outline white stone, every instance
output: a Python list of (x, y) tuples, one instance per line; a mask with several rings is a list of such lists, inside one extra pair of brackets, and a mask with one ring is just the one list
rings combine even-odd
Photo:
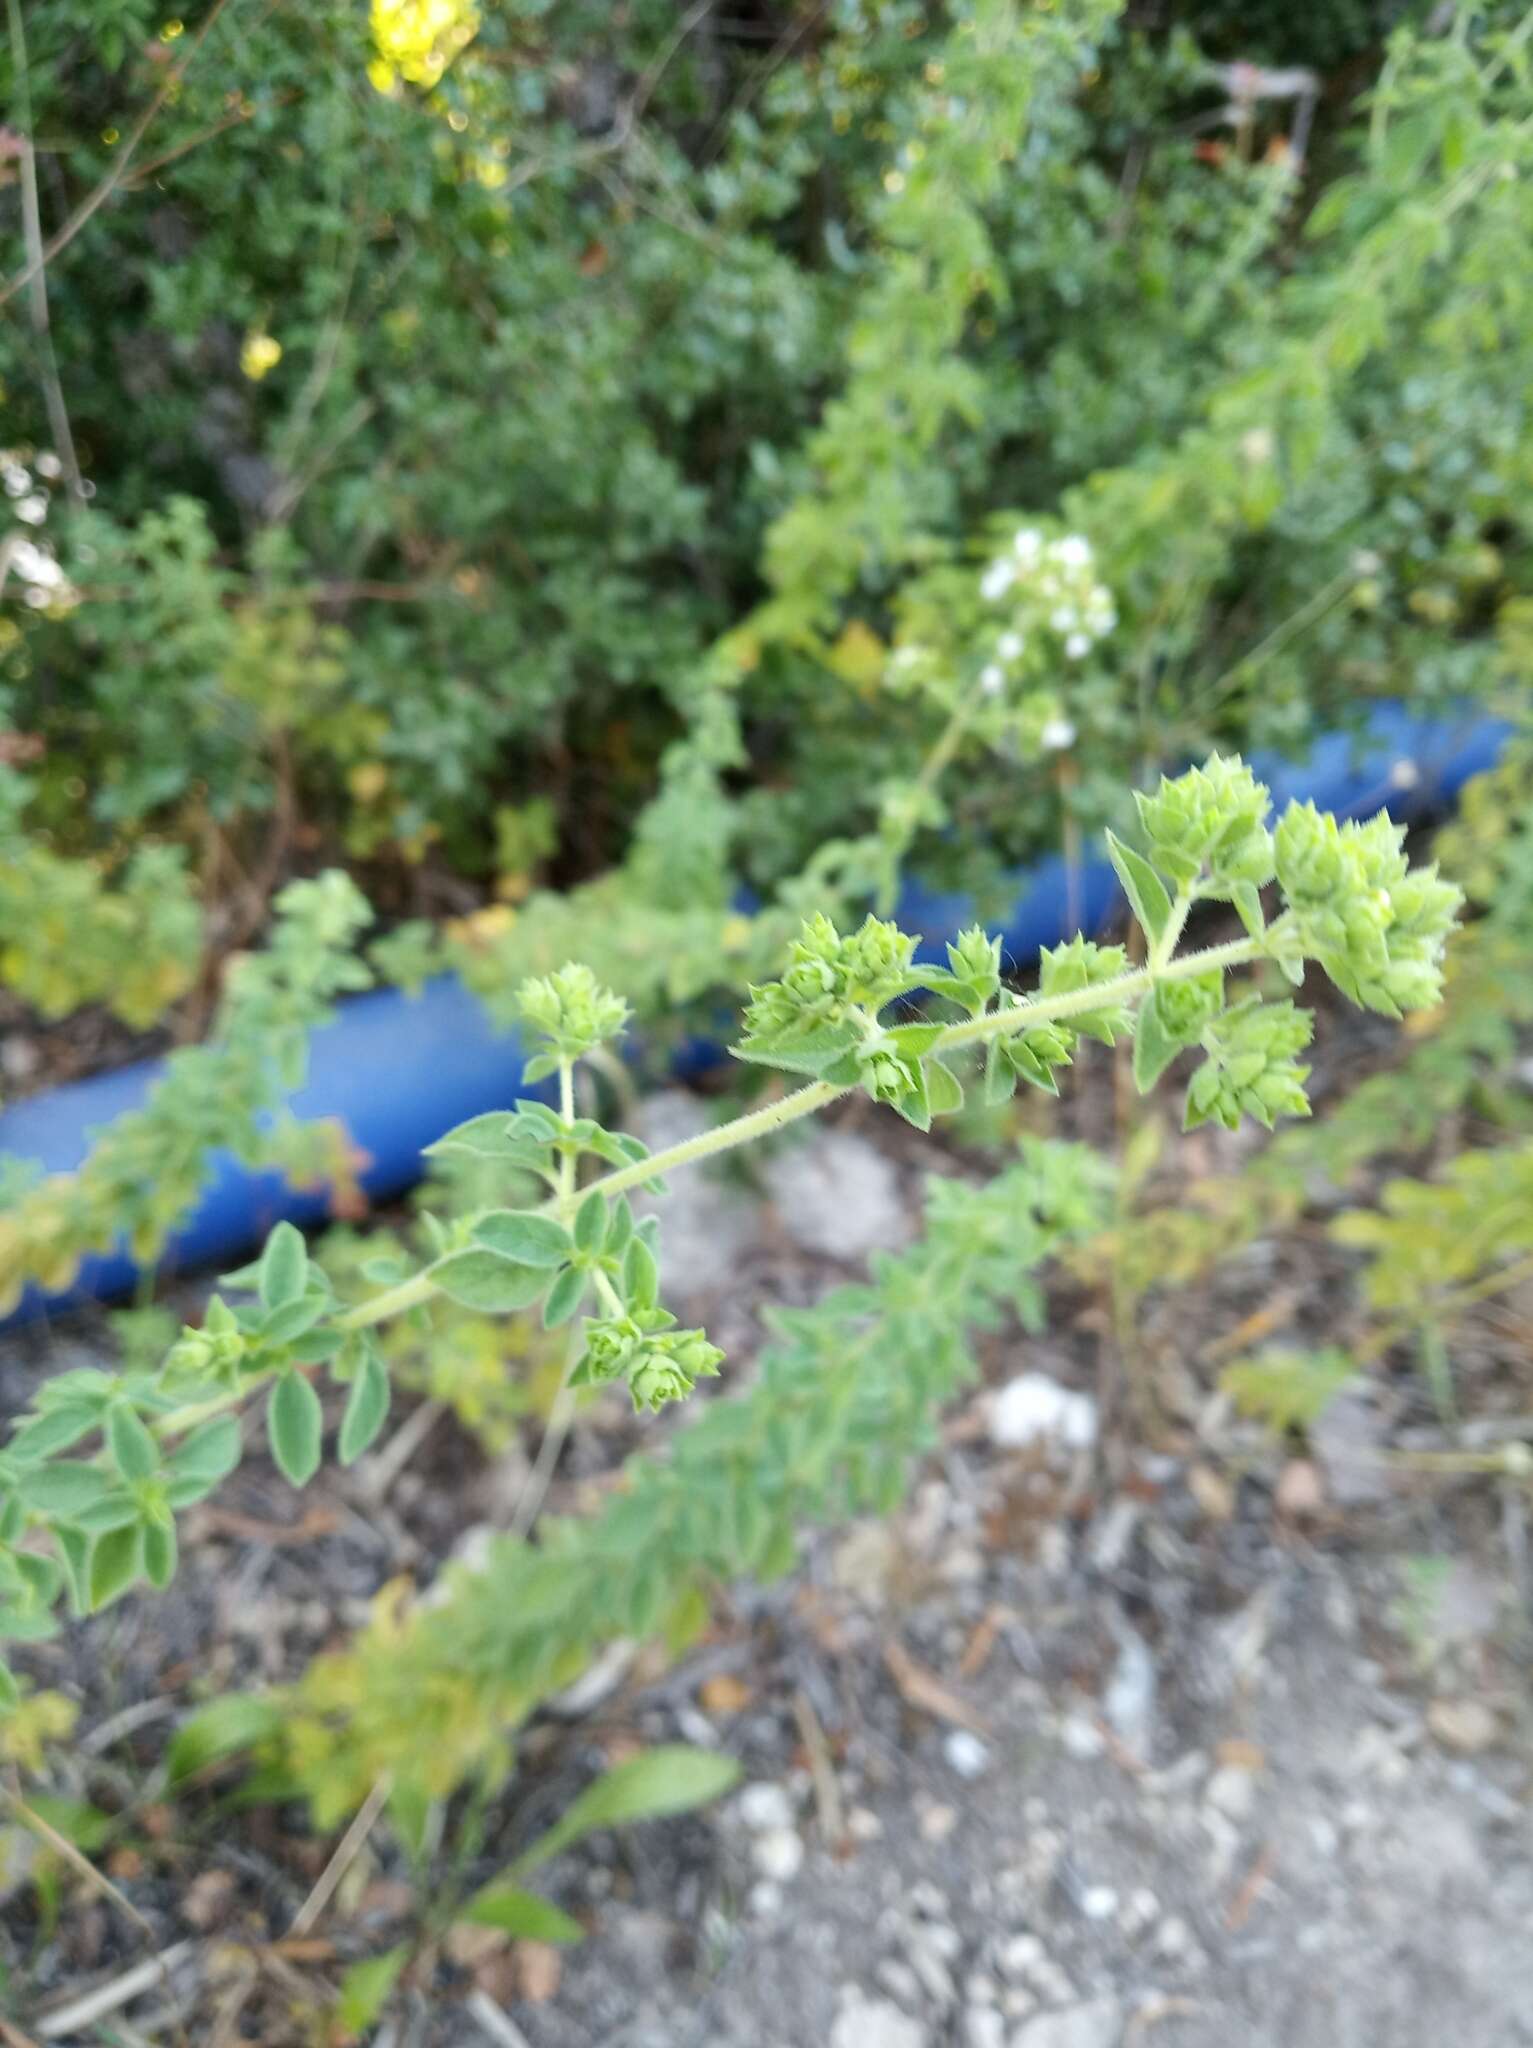
[(1059, 2011), (1040, 2014), (1027, 2021), (1015, 2036), (1013, 2048), (1118, 2048), (1122, 2033), (1122, 2010), (1116, 1998), (1103, 1997)]
[(908, 1950), (910, 1967), (928, 1996), (939, 2011), (946, 2012), (957, 2002), (957, 1994), (951, 1973), (930, 1937), (939, 1931), (935, 1928), (921, 1928)]
[(830, 2033), (829, 2048), (927, 2048), (927, 2032), (924, 2026), (887, 1999), (867, 1999), (856, 1986), (843, 1988), (840, 2008)]
[(973, 1781), (983, 1775), (990, 1765), (990, 1752), (986, 1744), (968, 1730), (954, 1729), (946, 1736), (943, 1744), (944, 1756), (950, 1768), (962, 1778)]
[(886, 1957), (879, 1962), (875, 1970), (875, 1976), (879, 1984), (907, 2009), (919, 2009), (921, 2002), (921, 1980), (914, 1968), (900, 1958)]
[(770, 1829), (758, 1835), (752, 1847), (753, 1860), (764, 1877), (779, 1883), (790, 1881), (802, 1867), (805, 1851), (801, 1837), (790, 1827)]
[(893, 1162), (865, 1137), (842, 1130), (821, 1130), (808, 1142), (795, 1144), (769, 1157), (760, 1168), (763, 1180), (789, 1236), (801, 1249), (850, 1262), (859, 1261), (875, 1250), (896, 1248), (908, 1238), (910, 1221)]
[(1209, 1806), (1237, 1825), (1249, 1819), (1254, 1809), (1256, 1798), (1256, 1782), (1252, 1772), (1233, 1765), (1225, 1765), (1215, 1770), (1207, 1783), (1204, 1796)]
[(747, 1901), (750, 1910), (757, 1918), (772, 1918), (782, 1909), (784, 1896), (780, 1885), (764, 1879), (752, 1886)]
[(1005, 2022), (1000, 2012), (992, 2005), (980, 2005), (967, 2008), (963, 2018), (963, 2048), (1005, 2048)]
[(1103, 1921), (1113, 1918), (1118, 1911), (1119, 1895), (1113, 1887), (1105, 1885), (1094, 1885), (1084, 1888), (1080, 1898), (1080, 1908), (1086, 1918), (1095, 1921)]
[(1027, 1982), (1049, 1960), (1043, 1941), (1035, 1934), (1023, 1932), (1010, 1938), (1001, 1945), (996, 1956), (997, 1966), (1011, 1982)]
[(1178, 1960), (1190, 1954), (1194, 1948), (1193, 1938), (1185, 1920), (1173, 1914), (1162, 1921), (1156, 1932), (1153, 1945), (1156, 1952), (1167, 1960)]
[(1016, 1449), (1038, 1442), (1056, 1442), (1069, 1449), (1087, 1449), (1095, 1440), (1097, 1432), (1097, 1405), (1090, 1395), (1069, 1390), (1046, 1374), (1023, 1373), (995, 1392), (989, 1404), (988, 1427), (992, 1442), (999, 1448)]
[(1072, 1713), (1065, 1716), (1059, 1727), (1059, 1740), (1066, 1753), (1077, 1760), (1086, 1761), (1099, 1757), (1105, 1750), (1105, 1739), (1099, 1729), (1085, 1714)]
[(768, 1781), (757, 1781), (748, 1785), (740, 1792), (735, 1803), (738, 1816), (745, 1826), (755, 1834), (790, 1828), (794, 1818), (793, 1804), (783, 1785)]

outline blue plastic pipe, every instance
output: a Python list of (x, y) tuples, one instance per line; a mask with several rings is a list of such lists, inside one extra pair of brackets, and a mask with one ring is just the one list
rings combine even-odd
[[(298, 1118), (339, 1118), (367, 1158), (360, 1184), (374, 1201), (392, 1198), (421, 1177), (423, 1148), (460, 1120), (511, 1104), (520, 1090), (524, 1056), (516, 1035), (493, 1027), (481, 1005), (453, 977), (440, 977), (416, 997), (386, 990), (355, 998), (312, 1037), (308, 1083), (288, 1105)], [(1369, 815), (1385, 807), (1402, 819), (1445, 808), (1468, 778), (1494, 764), (1512, 729), (1505, 721), (1483, 718), (1421, 720), (1392, 703), (1374, 709), (1360, 734), (1324, 737), (1301, 761), (1253, 759), (1279, 808), (1295, 797), (1344, 816)], [(226, 1155), (211, 1156), (203, 1198), (166, 1247), (163, 1274), (234, 1261), (282, 1218), (313, 1225), (327, 1214), (326, 1196), (295, 1191), (278, 1174), (251, 1172)], [(85, 1158), (93, 1132), (141, 1104), (162, 1072), (162, 1062), (150, 1060), (44, 1094), (0, 1113), (0, 1152), (34, 1162), (49, 1174), (69, 1172)], [(1052, 856), (1017, 874), (1018, 894), (1001, 927), (1008, 959), (1022, 962), (1069, 934), (1071, 906), (1080, 929), (1099, 929), (1119, 902), (1116, 880), (1106, 860), (1083, 861), (1071, 879), (1061, 858)], [(87, 1258), (69, 1291), (49, 1296), (32, 1287), (1, 1328), (130, 1292), (138, 1276), (134, 1261), (122, 1252)], [(970, 898), (909, 883), (896, 906), (899, 923), (922, 938), (921, 957), (929, 958), (974, 916)]]

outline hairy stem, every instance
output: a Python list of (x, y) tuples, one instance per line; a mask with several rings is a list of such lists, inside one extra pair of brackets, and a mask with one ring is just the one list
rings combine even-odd
[[(1025, 1002), (1012, 1009), (990, 1012), (948, 1026), (929, 1049), (937, 1055), (1017, 1034), (1039, 1024), (1110, 1008), (1146, 994), (1157, 980), (1173, 981), (1247, 964), (1264, 952), (1261, 942), (1247, 938), (1207, 948), (1174, 961), (1149, 965), (1081, 990)], [(678, 1168), (755, 1141), (820, 1110), (854, 1089), (820, 1081), (607, 1175), (590, 1184), (608, 1199)], [(344, 1313), (333, 1326), (345, 1330), (370, 1326), (422, 1303), (436, 1292), (428, 1269)], [(1180, 920), (1173, 915), (1173, 926), (1180, 931)], [(1182, 920), (1188, 905), (1180, 904)]]

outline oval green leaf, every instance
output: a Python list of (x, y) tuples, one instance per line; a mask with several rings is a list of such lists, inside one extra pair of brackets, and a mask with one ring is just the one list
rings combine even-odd
[(302, 1486), (312, 1477), (321, 1459), (322, 1413), (319, 1398), (309, 1381), (299, 1372), (287, 1371), (275, 1383), (267, 1408), (268, 1437), (274, 1460), (291, 1485)]

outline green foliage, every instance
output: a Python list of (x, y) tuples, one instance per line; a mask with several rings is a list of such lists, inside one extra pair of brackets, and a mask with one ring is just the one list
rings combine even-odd
[(689, 1811), (720, 1797), (738, 1781), (741, 1769), (734, 1759), (710, 1751), (679, 1745), (664, 1745), (646, 1750), (606, 1771), (565, 1809), (556, 1824), (521, 1853), (511, 1867), (511, 1875), (522, 1876), (556, 1856), (582, 1837), (601, 1829)]
[(116, 886), (109, 886), (96, 861), (60, 857), (35, 841), (0, 831), (0, 980), (49, 1020), (98, 1001), (135, 1029), (149, 1027), (191, 987), (201, 960), (203, 931), (201, 913), (179, 848), (143, 846), (128, 856)]
[[(1144, 804), (1150, 859), (1121, 850), (1150, 909), (1146, 966), (1131, 969), (1124, 950), (1074, 942), (1043, 955), (1037, 992), (1026, 999), (1001, 986), (998, 943), (976, 927), (949, 946), (947, 970), (923, 974), (910, 936), (874, 917), (846, 937), (823, 915), (807, 921), (777, 980), (752, 990), (741, 1052), (807, 1082), (660, 1155), (576, 1112), (573, 1066), (624, 1025), (627, 1006), (576, 965), (524, 986), (519, 1009), (542, 1039), (529, 1071), (557, 1074), (558, 1107), (530, 1100), (445, 1133), (436, 1154), (532, 1193), (519, 1207), (500, 1201), (427, 1220), (428, 1258), (413, 1270), (387, 1258), (372, 1291), (348, 1307), (291, 1224), (278, 1224), (255, 1263), (228, 1278), (198, 1327), (185, 1330), (156, 1366), (65, 1372), (43, 1385), (0, 1461), (0, 1632), (22, 1640), (52, 1632), (65, 1593), (79, 1612), (101, 1609), (141, 1578), (162, 1587), (176, 1570), (175, 1516), (216, 1487), (241, 1454), (236, 1410), (264, 1394), (267, 1438), (278, 1469), (297, 1486), (319, 1469), (327, 1429), (319, 1379), (346, 1391), (337, 1451), (348, 1462), (378, 1433), (389, 1407), (388, 1358), (372, 1332), (443, 1300), (482, 1316), (540, 1309), (546, 1328), (572, 1324), (563, 1384), (572, 1389), (623, 1381), (641, 1412), (683, 1398), (723, 1360), (702, 1330), (681, 1329), (661, 1301), (658, 1224), (635, 1220), (627, 1195), (684, 1165), (762, 1137), (858, 1089), (923, 1129), (964, 1102), (954, 1066), (982, 1051), (989, 1073), (1051, 1089), (1082, 1031), (1109, 1042), (1133, 1034), (1137, 1077), (1147, 1088), (1182, 1048), (1201, 1042), (1207, 1058), (1189, 1094), (1188, 1121), (1304, 1110), (1303, 1071), (1293, 1061), (1309, 1023), (1291, 1004), (1225, 1000), (1229, 972), (1267, 957), (1294, 973), (1316, 952), (1341, 989), (1366, 994), (1395, 964), (1396, 923), (1378, 902), (1385, 863), (1414, 970), (1399, 999), (1429, 1001), (1457, 892), (1407, 872), (1385, 820), (1339, 832), (1292, 806), (1277, 826), (1278, 915), (1247, 937), (1186, 954), (1176, 948), (1192, 906), (1273, 865), (1266, 793), (1236, 761), (1216, 760), (1160, 787)], [(643, 1468), (607, 1519), (515, 1556), (533, 1584), (509, 1596), (517, 1627), (533, 1631), (490, 1684), (532, 1697), (606, 1633), (650, 1634), (706, 1573), (786, 1562), (801, 1511), (891, 1498), (940, 1393), (966, 1365), (963, 1332), (1008, 1299), (1030, 1307), (1019, 1246), (1077, 1232), (1095, 1184), (1082, 1165), (1044, 1167), (1042, 1155), (986, 1192), (950, 1186), (933, 1195), (934, 1233), (925, 1257), (880, 1267), (873, 1289), (844, 1291), (803, 1326), (809, 1342), (740, 1403), (716, 1407), (666, 1467)], [(334, 876), (293, 887), (271, 955), (242, 963), (222, 1041), (198, 1055), (222, 1089), (243, 1082), (246, 1144), (274, 1080), (293, 1085), (305, 1030), (359, 971), (348, 946), (366, 911), (350, 886)], [(464, 1727), (420, 1736), (424, 1792), (439, 1789), (514, 1716), (470, 1693)], [(159, 1099), (103, 1137), (81, 1180), (154, 1131), (185, 1067), (168, 1076)], [(873, 1340), (926, 1391), (915, 1407), (888, 1384), (867, 1440)], [(938, 1365), (914, 1369), (922, 1347), (899, 1319), (914, 1301), (939, 1318)], [(922, 983), (956, 1021), (886, 1017)], [(815, 1368), (808, 1413), (789, 1421), (774, 1403), (802, 1382), (806, 1354)], [(581, 1577), (581, 1545), (595, 1544), (604, 1583)], [(819, 1336), (834, 1338), (838, 1371), (824, 1372)]]
[(79, 1169), (19, 1189), (0, 1211), (0, 1311), (13, 1306), (28, 1280), (53, 1290), (68, 1286), (82, 1255), (125, 1241), (138, 1261), (152, 1262), (177, 1222), (193, 1205), (204, 1184), (211, 1151), (226, 1147), (247, 1165), (280, 1165), (295, 1181), (346, 1181), (350, 1170), (344, 1135), (326, 1124), (303, 1126), (272, 1112), (302, 1082), (310, 1032), (330, 1017), (335, 996), (365, 986), (370, 978), (350, 947), (371, 913), (346, 877), (333, 872), (316, 881), (291, 883), (278, 897), (278, 919), (267, 950), (231, 961), (218, 1017), (208, 1044), (176, 1051), (143, 1108), (123, 1116), (101, 1134)]
[(1342, 1387), (1357, 1376), (1357, 1362), (1348, 1354), (1332, 1346), (1312, 1353), (1278, 1348), (1227, 1367), (1221, 1376), (1220, 1385), (1241, 1412), (1262, 1421), (1276, 1432), (1303, 1431), (1316, 1421)]
[[(1438, 705), (1516, 676), (1526, 540), (1528, 46), (1503, 8), (1461, 8), (1450, 34), (1400, 28), (1377, 79), (1321, 80), (1315, 147), (1302, 167), (1284, 144), (1285, 103), (1254, 101), (1232, 137), (1195, 144), (1215, 81), (1196, 35), (1244, 58), (1211, 0), (1166, 32), (1102, 0), (849, 4), (773, 45), (722, 17), (679, 28), (665, 0), (640, 0), (615, 36), (605, 7), (459, 14), (440, 47), (396, 61), (399, 24), (342, 1), (212, 26), (130, 160), (118, 140), (199, 29), (168, 45), (135, 16), (81, 34), (67, 0), (39, 0), (25, 15), (31, 101), (48, 142), (50, 231), (117, 177), (48, 266), (55, 347), (94, 498), (73, 503), (23, 328), (0, 345), (13, 431), (0, 588), (0, 709), (8, 746), (41, 750), (26, 788), (25, 835), (114, 905), (91, 956), (122, 962), (109, 987), (38, 928), (0, 929), (2, 971), (48, 1008), (107, 994), (148, 1018), (190, 975), (189, 892), (131, 881), (131, 859), (195, 843), (214, 897), (237, 875), (282, 873), (297, 840), (382, 863), (447, 865), (501, 898), (436, 942), (415, 922), (381, 942), (388, 971), (413, 980), (447, 957), (502, 1007), (521, 980), (580, 958), (646, 1015), (761, 973), (805, 913), (887, 908), (902, 863), (985, 894), (1010, 860), (1126, 815), (1125, 784), (1149, 763), (1260, 743), (1294, 745), (1381, 693)], [(740, 867), (768, 900), (759, 936), (730, 907)], [(589, 880), (572, 898), (532, 888), (544, 862)], [(41, 865), (35, 887), (64, 906), (65, 875)]]

